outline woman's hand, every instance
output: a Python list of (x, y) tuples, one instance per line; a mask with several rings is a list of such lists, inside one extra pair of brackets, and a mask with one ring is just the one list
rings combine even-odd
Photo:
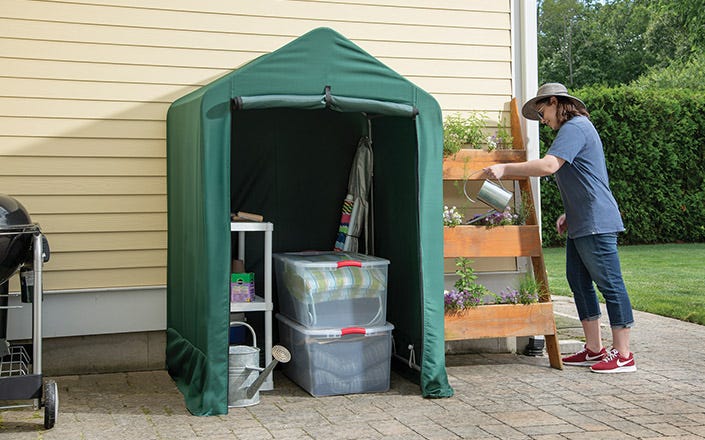
[(566, 215), (565, 213), (558, 217), (556, 221), (556, 229), (559, 235), (561, 235), (566, 232), (568, 226), (567, 223), (566, 219)]
[(484, 175), (490, 178), (496, 179), (498, 180), (502, 178), (505, 174), (506, 164), (496, 164), (489, 167), (483, 168)]

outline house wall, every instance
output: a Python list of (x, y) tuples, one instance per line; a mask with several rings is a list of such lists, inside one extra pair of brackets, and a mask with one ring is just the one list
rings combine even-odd
[[(166, 112), (172, 101), (259, 56), (276, 49), (316, 27), (327, 26), (338, 31), (402, 75), (436, 97), (444, 112), (484, 111), (492, 118), (507, 110), (513, 91), (512, 8), (519, 0), (389, 0), (382, 2), (371, 0), (269, 0), (247, 1), (194, 0), (99, 0), (57, 1), (1, 0), (0, 15), (0, 191), (20, 200), (40, 224), (51, 245), (51, 260), (45, 267), (46, 310), (45, 330), (48, 337), (158, 330), (165, 329), (166, 235)], [(27, 337), (27, 310), (11, 320), (10, 336)], [(17, 279), (12, 279), (11, 290), (18, 290)]]

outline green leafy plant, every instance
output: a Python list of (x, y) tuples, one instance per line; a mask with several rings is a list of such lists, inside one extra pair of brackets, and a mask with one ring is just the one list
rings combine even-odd
[(538, 302), (541, 290), (542, 290), (542, 284), (535, 279), (531, 273), (527, 273), (520, 282), (519, 288), (518, 303), (523, 304), (529, 304)]
[(500, 111), (497, 129), (495, 134), (487, 138), (487, 145), (488, 151), (492, 151), (496, 149), (502, 150), (505, 149), (511, 149), (513, 146), (513, 136), (511, 135), (511, 131)]
[(521, 191), (521, 203), (518, 210), (516, 212), (517, 217), (514, 224), (521, 225), (526, 224), (528, 218), (534, 211), (534, 204), (531, 195), (527, 192)]
[(541, 289), (541, 284), (536, 281), (530, 272), (520, 282), (519, 289), (507, 288), (496, 294), (477, 282), (477, 276), (471, 266), (472, 261), (466, 258), (461, 257), (456, 259), (456, 274), (459, 278), (454, 285), (454, 289), (444, 291), (444, 305), (446, 313), (456, 313), (465, 309), (487, 304), (530, 304), (538, 302)]
[(538, 302), (541, 285), (534, 278), (531, 273), (527, 273), (521, 281), (518, 289), (510, 288), (503, 289), (499, 294), (494, 295), (497, 304), (522, 304), (526, 305)]
[(459, 290), (476, 290), (479, 285), (476, 281), (477, 278), (471, 265), (472, 261), (469, 259), (464, 257), (456, 258), (456, 274), (459, 278), (455, 283), (455, 288)]
[(475, 149), (480, 149), (484, 140), (484, 134), (483, 130), (486, 128), (485, 117), (484, 113), (474, 113), (464, 117), (459, 112), (446, 117), (443, 124), (444, 132), (444, 136), (443, 153), (444, 157), (451, 156), (457, 153), (466, 144)]
[(455, 289), (444, 292), (445, 312), (457, 312), (467, 308), (475, 307), (485, 303), (485, 296), (491, 295), (487, 288), (476, 282), (477, 276), (471, 266), (471, 260), (461, 257), (456, 259), (456, 273), (459, 277), (455, 284)]

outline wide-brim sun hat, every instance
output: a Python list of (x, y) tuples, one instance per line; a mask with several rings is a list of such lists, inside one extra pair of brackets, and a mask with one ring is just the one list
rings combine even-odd
[(536, 103), (552, 96), (558, 96), (567, 98), (573, 102), (576, 107), (587, 110), (586, 105), (579, 99), (569, 94), (566, 87), (562, 84), (558, 83), (547, 83), (540, 86), (535, 97), (526, 102), (522, 108), (522, 113), (525, 118), (540, 121)]

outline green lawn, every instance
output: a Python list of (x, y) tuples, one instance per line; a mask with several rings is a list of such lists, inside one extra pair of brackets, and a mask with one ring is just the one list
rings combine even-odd
[[(620, 246), (619, 250), (624, 278), (634, 309), (705, 325), (705, 243), (692, 243), (688, 244), (675, 244)], [(550, 291), (555, 295), (572, 296), (565, 277), (565, 248), (544, 248), (544, 255), (548, 274)]]

